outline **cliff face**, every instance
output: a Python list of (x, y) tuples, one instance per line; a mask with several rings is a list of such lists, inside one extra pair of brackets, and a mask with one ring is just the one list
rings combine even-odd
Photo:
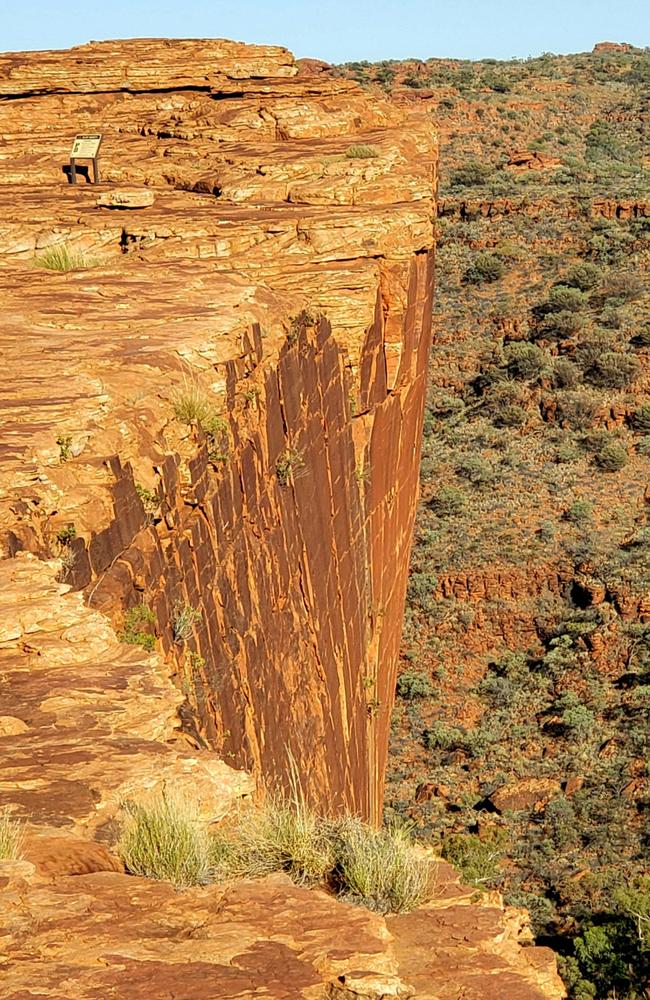
[[(159, 645), (185, 698), (180, 713), (191, 740), (268, 779), (283, 779), (292, 756), (313, 801), (378, 819), (417, 487), (424, 386), (431, 324), (435, 138), (426, 116), (405, 116), (346, 81), (303, 78), (287, 50), (223, 42), (132, 42), (91, 44), (72, 51), (3, 56), (0, 60), (0, 128), (4, 136), (0, 192), (3, 204), (0, 256), (6, 377), (6, 446), (2, 456), (2, 523), (6, 556), (26, 548), (42, 558), (65, 554), (65, 580), (119, 628), (128, 609), (143, 602), (154, 612)], [(101, 185), (68, 186), (63, 172), (74, 133), (102, 132)], [(175, 415), (188, 394), (209, 409), (214, 434), (180, 422)], [(39, 267), (56, 246), (81, 264), (63, 274)], [(175, 642), (173, 622), (180, 606), (193, 611), (191, 635)]]
[[(287, 51), (230, 42), (133, 42), (93, 44), (73, 51), (0, 56), (0, 236), (1, 338), (5, 383), (0, 471), (0, 680), (0, 806), (27, 823), (22, 861), (0, 860), (0, 921), (8, 997), (158, 996), (307, 998), (505, 996), (536, 1000), (563, 996), (550, 951), (528, 947), (527, 921), (492, 892), (479, 899), (441, 862), (434, 902), (418, 913), (386, 918), (278, 878), (187, 890), (127, 875), (113, 854), (120, 804), (169, 788), (190, 792), (206, 822), (217, 820), (255, 789), (253, 777), (283, 781), (292, 762), (314, 804), (379, 818), (417, 482), (431, 316), (436, 146), (427, 116), (407, 115), (344, 80), (304, 76)], [(102, 132), (101, 186), (68, 186), (62, 171), (74, 133)]]

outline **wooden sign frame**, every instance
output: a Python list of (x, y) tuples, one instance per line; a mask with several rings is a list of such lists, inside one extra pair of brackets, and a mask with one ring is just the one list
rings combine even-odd
[(76, 174), (76, 164), (78, 159), (82, 159), (91, 160), (93, 165), (93, 183), (97, 185), (100, 181), (99, 162), (99, 152), (103, 136), (99, 133), (93, 133), (91, 134), (79, 134), (75, 136), (70, 156), (69, 180), (71, 184), (76, 184), (77, 179)]

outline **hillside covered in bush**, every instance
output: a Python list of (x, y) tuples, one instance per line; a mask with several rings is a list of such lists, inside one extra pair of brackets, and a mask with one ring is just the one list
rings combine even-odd
[(649, 782), (650, 624), (650, 317), (650, 52), (622, 46), (571, 56), (546, 55), (524, 61), (357, 63), (342, 69), (366, 85), (389, 90), (397, 101), (419, 102), (430, 110), (441, 131), (441, 178), (438, 229), (437, 299), (418, 515), (393, 733), (387, 815), (408, 818), (480, 887), (500, 887), (508, 901), (530, 908), (538, 937), (561, 952), (564, 979), (574, 1000), (645, 998), (650, 978)]

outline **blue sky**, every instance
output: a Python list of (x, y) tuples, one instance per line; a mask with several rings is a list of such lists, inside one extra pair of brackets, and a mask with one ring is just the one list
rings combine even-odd
[(650, 45), (650, 0), (401, 0), (234, 0), (67, 0), (0, 0), (0, 50), (62, 48), (94, 39), (130, 37), (226, 37), (251, 42), (284, 44), (298, 56), (313, 56), (333, 62), (362, 59), (444, 56), (463, 58), (496, 58), (525, 57), (546, 51), (571, 52), (588, 50), (600, 40), (625, 40), (642, 47)]

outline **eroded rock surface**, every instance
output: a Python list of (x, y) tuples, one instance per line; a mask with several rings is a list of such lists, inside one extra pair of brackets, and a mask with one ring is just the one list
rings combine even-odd
[[(23, 861), (0, 863), (3, 989), (9, 998), (178, 997), (368, 997), (397, 996), (557, 998), (562, 991), (548, 955), (522, 946), (520, 919), (489, 896), (475, 914), (472, 895), (443, 864), (432, 909), (392, 921), (277, 879), (176, 892), (170, 886), (125, 875), (114, 852), (119, 804), (168, 787), (193, 789), (206, 820), (216, 819), (254, 788), (243, 767), (268, 780), (285, 778), (291, 757), (313, 802), (378, 818), (418, 477), (423, 397), (430, 338), (436, 146), (429, 118), (405, 112), (341, 79), (301, 71), (286, 50), (229, 43), (136, 41), (93, 44), (73, 51), (0, 56), (0, 262), (3, 438), (0, 453), (0, 682), (2, 686), (0, 804), (28, 824)], [(68, 186), (63, 170), (75, 132), (102, 131), (101, 185)], [(155, 651), (118, 641), (126, 611), (143, 602), (154, 614)], [(209, 407), (203, 428), (177, 420), (178, 401), (194, 393)], [(65, 249), (72, 267), (63, 274), (43, 266), (54, 248)], [(178, 607), (194, 610), (187, 635), (175, 627)], [(120, 211), (119, 192), (132, 192), (129, 211)]]
[[(430, 119), (369, 98), (350, 81), (301, 75), (287, 50), (215, 41), (96, 43), (67, 52), (4, 56), (0, 63), (0, 124), (4, 137), (0, 190), (0, 283), (3, 295), (2, 339), (9, 378), (0, 482), (5, 550), (66, 556), (66, 580), (119, 627), (125, 610), (142, 600), (155, 611), (160, 647), (186, 696), (181, 713), (195, 744), (222, 750), (230, 760), (267, 777), (282, 777), (293, 754), (311, 797), (378, 817), (417, 483), (423, 393), (430, 331), (436, 145)], [(75, 132), (102, 133), (101, 185), (68, 185), (63, 170)], [(206, 395), (220, 436), (207, 442), (174, 417), (174, 398), (194, 389)], [(181, 603), (201, 614), (188, 641), (173, 642), (172, 610)], [(49, 254), (64, 247), (74, 267), (63, 274), (45, 268)], [(145, 513), (141, 489), (155, 500)]]
[(564, 994), (554, 969), (554, 958), (547, 949), (521, 947), (521, 923), (515, 911), (504, 910), (498, 899), (487, 899), (482, 906), (471, 905), (448, 866), (442, 865), (438, 900), (431, 909), (388, 919), (315, 891), (294, 886), (283, 877), (175, 892), (171, 886), (110, 871), (46, 878), (28, 862), (0, 863), (0, 916), (5, 932), (3, 939), (4, 969), (9, 972), (7, 1000), (18, 1000), (28, 996), (91, 998), (108, 995), (131, 1000), (140, 997), (232, 998), (262, 995), (279, 999), (418, 997), (445, 1000), (463, 995), (469, 999), (558, 1000)]

